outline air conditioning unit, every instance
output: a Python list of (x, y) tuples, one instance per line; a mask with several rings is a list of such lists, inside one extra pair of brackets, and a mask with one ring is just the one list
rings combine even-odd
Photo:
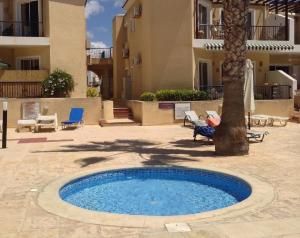
[(133, 8), (133, 16), (134, 18), (138, 18), (142, 16), (142, 6), (140, 5), (136, 6)]
[(142, 59), (140, 54), (139, 54), (133, 58), (133, 65), (141, 65), (142, 63)]
[(129, 50), (130, 49), (126, 48), (122, 50), (122, 57), (125, 58), (129, 58)]

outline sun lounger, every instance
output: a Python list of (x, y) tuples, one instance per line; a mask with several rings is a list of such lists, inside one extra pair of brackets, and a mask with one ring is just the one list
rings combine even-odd
[(198, 135), (200, 135), (206, 137), (208, 140), (213, 139), (214, 133), (215, 133), (215, 129), (213, 127), (206, 125), (208, 126), (196, 126), (195, 125), (194, 132), (193, 138), (194, 136), (194, 141), (196, 141), (197, 134)]
[(256, 141), (261, 142), (263, 142), (265, 136), (269, 134), (267, 131), (261, 131), (247, 130), (247, 136), (248, 140), (253, 139)]
[(38, 102), (26, 102), (22, 104), (22, 119), (17, 121), (17, 131), (20, 131), (21, 128), (28, 127), (32, 130), (35, 129), (36, 122), (36, 118), (38, 117), (40, 110), (40, 106)]
[(41, 115), (39, 114), (36, 120), (35, 130), (37, 133), (40, 129), (41, 128), (54, 129), (55, 131), (58, 127), (57, 116), (56, 112), (54, 115)]
[(265, 121), (267, 121), (266, 124), (272, 126), (274, 126), (276, 122), (278, 122), (280, 126), (286, 126), (288, 122), (289, 118), (287, 117), (274, 116), (266, 115), (254, 115), (250, 117), (254, 119), (252, 120), (258, 120), (260, 124), (260, 125), (265, 123)]
[(207, 125), (205, 121), (201, 120), (198, 116), (195, 111), (186, 111), (185, 114), (184, 122), (184, 126), (186, 126), (186, 123), (187, 121), (191, 123), (195, 126), (205, 126)]
[[(253, 115), (251, 116), (250, 117), (250, 124), (253, 126), (266, 126), (269, 122), (269, 118), (267, 116), (263, 115)], [(248, 125), (249, 116), (245, 116), (245, 118)]]
[(77, 127), (83, 125), (84, 108), (72, 108), (69, 115), (69, 120), (65, 121), (64, 120), (61, 124), (63, 129), (65, 129), (69, 127)]
[(219, 126), (221, 122), (221, 118), (217, 112), (215, 111), (206, 111), (207, 117), (207, 121), (208, 125), (212, 126), (210, 127), (215, 127)]

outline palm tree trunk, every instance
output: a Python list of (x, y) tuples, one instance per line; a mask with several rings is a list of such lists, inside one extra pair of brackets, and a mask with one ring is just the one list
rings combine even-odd
[(246, 134), (244, 102), (243, 95), (246, 55), (246, 44), (247, 40), (246, 23), (247, 15), (249, 4), (249, 0), (224, 0), (225, 32), (224, 45), (225, 55), (225, 59), (223, 67), (224, 77), (223, 75), (224, 89), (224, 95), (222, 117), (221, 125), (217, 129), (214, 139), (216, 152), (219, 155), (241, 155), (248, 154), (249, 146)]

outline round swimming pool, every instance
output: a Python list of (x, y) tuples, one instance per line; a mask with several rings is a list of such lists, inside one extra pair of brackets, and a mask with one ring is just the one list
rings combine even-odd
[(168, 216), (194, 214), (218, 209), (230, 206), (242, 201), (251, 195), (251, 186), (243, 180), (230, 175), (206, 170), (175, 168), (134, 168), (101, 172), (80, 178), (72, 181), (61, 188), (59, 192), (61, 199), (71, 204), (85, 209), (97, 211), (121, 214), (156, 216)]

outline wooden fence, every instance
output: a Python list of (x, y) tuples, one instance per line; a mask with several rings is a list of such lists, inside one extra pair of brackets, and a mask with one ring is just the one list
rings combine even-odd
[(42, 86), (41, 82), (0, 82), (0, 98), (37, 98), (42, 96)]

